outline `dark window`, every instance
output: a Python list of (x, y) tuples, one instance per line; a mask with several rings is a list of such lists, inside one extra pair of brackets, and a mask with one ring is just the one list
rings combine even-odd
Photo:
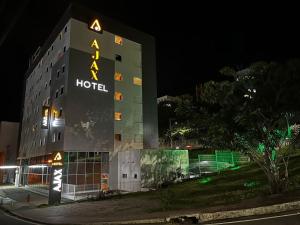
[(60, 74), (60, 70), (57, 70), (57, 78), (59, 78)]
[(48, 66), (46, 69), (46, 72), (48, 72)]
[(65, 71), (65, 65), (63, 65), (62, 68), (62, 73), (66, 72)]
[(64, 46), (63, 52), (66, 52), (66, 46)]
[(67, 25), (64, 29), (64, 32), (67, 32)]
[(52, 68), (53, 64), (51, 61), (50, 67)]
[(122, 178), (127, 178), (127, 174), (122, 174)]
[(49, 81), (49, 86), (51, 86), (51, 78)]
[(137, 179), (137, 174), (134, 174), (134, 179)]
[(58, 98), (58, 95), (59, 91), (57, 90), (56, 89), (55, 98)]
[(60, 140), (61, 138), (61, 132), (59, 132), (58, 135), (57, 139)]
[(115, 140), (120, 141), (121, 141), (121, 134), (115, 134)]
[(55, 49), (54, 48), (53, 44), (51, 47), (51, 50)]
[(116, 54), (115, 56), (115, 60), (118, 61), (120, 61), (121, 63), (122, 59), (121, 55)]
[(59, 117), (63, 116), (62, 115), (62, 111), (64, 110), (60, 109), (59, 113)]
[(60, 94), (62, 95), (64, 93), (64, 89), (63, 85), (60, 89)]

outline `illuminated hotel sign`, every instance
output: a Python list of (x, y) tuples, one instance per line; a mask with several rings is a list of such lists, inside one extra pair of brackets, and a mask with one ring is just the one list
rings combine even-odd
[[(91, 42), (90, 47), (94, 50), (94, 54), (92, 54), (91, 59), (92, 59), (91, 62), (89, 70), (90, 71), (91, 79), (95, 81), (98, 81), (99, 79), (99, 62), (98, 64), (100, 57), (100, 46), (97, 40), (95, 39)], [(103, 92), (108, 92), (105, 85), (100, 83), (88, 81), (86, 80), (76, 79), (76, 84), (74, 84), (78, 87), (83, 87), (83, 88), (95, 90)]]
[(95, 53), (96, 54), (92, 55), (92, 63), (90, 67), (90, 72), (92, 76), (92, 80), (93, 79), (97, 81), (98, 81), (98, 74), (99, 68), (97, 63), (100, 57), (100, 53), (99, 46), (96, 39), (94, 39), (91, 45), (92, 46), (90, 47), (95, 49)]
[(49, 121), (49, 107), (45, 106), (43, 106), (42, 111), (42, 124), (41, 128), (44, 129), (48, 129)]
[(102, 30), (102, 28), (101, 27), (98, 19), (94, 19), (96, 20), (93, 20), (89, 27), (90, 29), (97, 32), (101, 32)]
[(49, 204), (51, 205), (55, 204), (59, 204), (61, 200), (62, 183), (63, 163), (63, 155), (64, 153), (62, 151), (52, 152), (52, 164), (51, 162), (52, 168), (52, 172), (51, 187), (49, 191)]

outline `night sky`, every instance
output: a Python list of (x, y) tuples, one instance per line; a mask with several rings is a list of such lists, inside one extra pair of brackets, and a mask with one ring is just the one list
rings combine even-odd
[[(271, 60), (280, 61), (300, 56), (300, 14), (297, 6), (274, 5), (275, 1), (270, 5), (254, 5), (243, 2), (239, 5), (227, 5), (214, 2), (207, 4), (190, 1), (160, 1), (156, 3), (152, 1), (80, 1), (76, 1), (101, 13), (152, 35), (156, 38), (158, 96), (167, 95), (176, 95), (186, 93), (193, 93), (196, 84), (211, 80), (221, 80), (218, 71), (223, 67), (229, 65), (241, 69), (258, 60)], [(0, 95), (1, 109), (0, 120), (19, 121), (20, 115), (24, 76), (27, 69), (29, 59), (38, 46), (42, 45), (71, 1), (63, 0), (53, 0), (49, 1), (29, 0), (20, 1), (6, 0), (0, 0), (0, 34), (1, 84)]]

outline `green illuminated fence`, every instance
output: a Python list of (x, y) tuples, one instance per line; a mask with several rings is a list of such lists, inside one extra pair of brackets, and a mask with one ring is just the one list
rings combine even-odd
[(229, 150), (217, 150), (216, 149), (215, 154), (199, 154), (198, 156), (198, 160), (194, 159), (190, 160), (190, 171), (192, 171), (192, 173), (201, 173), (199, 174), (217, 172), (229, 168), (234, 168), (239, 165), (249, 162), (249, 158), (245, 156), (238, 152), (234, 152)]

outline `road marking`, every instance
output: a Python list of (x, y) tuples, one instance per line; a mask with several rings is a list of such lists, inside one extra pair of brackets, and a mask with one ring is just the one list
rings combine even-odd
[(249, 222), (263, 220), (273, 219), (277, 218), (286, 217), (298, 215), (300, 215), (300, 212), (296, 212), (298, 213), (285, 214), (285, 215), (272, 216), (259, 218), (251, 219), (243, 220), (233, 221), (227, 222), (213, 223), (209, 223), (209, 225), (216, 225), (229, 224), (240, 223)]

